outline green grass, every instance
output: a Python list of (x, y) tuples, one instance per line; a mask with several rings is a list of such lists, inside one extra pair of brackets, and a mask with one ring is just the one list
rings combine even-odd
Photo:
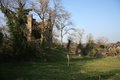
[(17, 64), (13, 63), (5, 64), (0, 64), (0, 80), (120, 80), (120, 57), (114, 57), (100, 58), (94, 59), (96, 58), (89, 58), (75, 57), (71, 59), (70, 67), (68, 67), (66, 62), (46, 62), (42, 63), (40, 62), (22, 63)]

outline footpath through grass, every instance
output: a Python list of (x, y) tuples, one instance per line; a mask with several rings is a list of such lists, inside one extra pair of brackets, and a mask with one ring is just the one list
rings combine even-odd
[(89, 58), (73, 57), (75, 58), (71, 59), (70, 67), (68, 67), (66, 62), (57, 62), (53, 63), (47, 62), (42, 63), (40, 62), (22, 63), (18, 64), (13, 63), (5, 64), (0, 64), (0, 80), (120, 80), (120, 57), (115, 57), (99, 58), (97, 59)]

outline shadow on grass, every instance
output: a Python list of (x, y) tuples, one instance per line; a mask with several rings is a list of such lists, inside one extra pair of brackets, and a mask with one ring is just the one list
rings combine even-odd
[[(0, 64), (0, 80), (108, 80), (106, 79), (115, 80), (120, 80), (120, 70), (114, 70), (107, 72), (97, 72), (99, 71), (93, 72), (86, 72), (86, 71), (82, 69), (82, 65), (83, 65), (87, 62), (89, 61), (96, 60), (95, 58), (85, 58), (81, 57), (83, 58), (72, 58), (71, 60), (71, 64), (69, 68), (66, 64), (66, 62), (58, 63), (60, 62), (50, 63), (51, 62), (45, 63), (31, 63), (27, 64), (29, 63), (23, 64)], [(76, 65), (76, 64), (80, 64), (81, 65)]]

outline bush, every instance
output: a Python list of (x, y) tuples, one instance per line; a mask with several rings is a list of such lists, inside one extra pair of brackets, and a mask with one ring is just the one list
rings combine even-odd
[(67, 51), (65, 49), (61, 48), (50, 48), (52, 49), (49, 48), (47, 49), (44, 50), (44, 52), (43, 50), (41, 54), (40, 52), (38, 57), (37, 55), (38, 59), (40, 59), (42, 61), (54, 62), (58, 61), (62, 61), (66, 59), (66, 57)]

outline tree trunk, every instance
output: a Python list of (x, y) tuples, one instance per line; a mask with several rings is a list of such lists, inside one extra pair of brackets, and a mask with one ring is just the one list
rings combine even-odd
[(45, 49), (44, 48), (44, 29), (45, 25), (44, 22), (44, 17), (42, 20), (41, 33), (41, 48)]
[(63, 30), (61, 30), (61, 47), (63, 47), (63, 34), (62, 36)]

